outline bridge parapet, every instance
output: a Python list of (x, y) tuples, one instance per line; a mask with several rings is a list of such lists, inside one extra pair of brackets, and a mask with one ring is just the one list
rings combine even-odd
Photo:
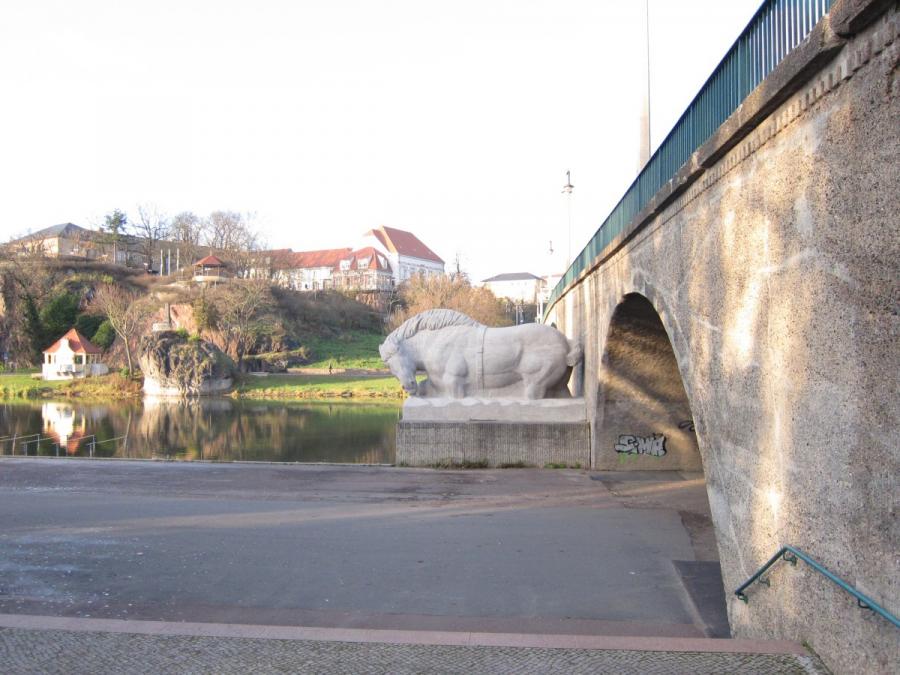
[[(760, 8), (620, 200), (576, 258), (553, 290), (546, 306), (545, 317), (562, 294), (606, 260), (644, 225), (650, 222), (727, 152), (755, 129), (769, 114), (807, 82), (815, 72), (847, 44), (847, 39), (880, 17), (893, 2), (886, 0), (768, 0)], [(830, 20), (821, 21), (831, 6)]]

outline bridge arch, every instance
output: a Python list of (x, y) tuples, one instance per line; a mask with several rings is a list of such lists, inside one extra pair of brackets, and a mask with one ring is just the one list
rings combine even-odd
[(606, 335), (597, 385), (596, 410), (592, 442), (594, 467), (599, 469), (622, 470), (676, 470), (703, 471), (691, 405), (669, 334), (655, 305), (641, 293), (627, 293), (612, 313)]

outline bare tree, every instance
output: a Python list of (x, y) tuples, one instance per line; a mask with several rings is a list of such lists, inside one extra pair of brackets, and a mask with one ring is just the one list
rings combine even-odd
[(131, 342), (137, 335), (143, 323), (152, 312), (153, 307), (150, 301), (139, 294), (113, 284), (105, 284), (97, 289), (91, 304), (105, 316), (116, 333), (122, 340), (124, 344), (129, 373), (133, 372), (133, 367), (131, 351)]
[(250, 250), (256, 248), (257, 236), (250, 226), (250, 216), (232, 211), (213, 211), (206, 220), (207, 230), (207, 242), (210, 247), (223, 251), (244, 250)]
[(252, 224), (253, 218), (252, 214), (243, 214), (231, 211), (215, 211), (209, 215), (205, 223), (206, 227), (207, 245), (223, 253), (233, 270), (236, 276), (242, 276), (257, 263), (257, 253), (260, 247), (260, 239)]
[(463, 255), (459, 250), (455, 254), (451, 270), (449, 275), (452, 280), (459, 278), (465, 281), (469, 281), (469, 274), (463, 270)]
[(402, 285), (400, 293), (407, 310), (395, 312), (390, 321), (391, 326), (395, 327), (414, 314), (430, 309), (439, 308), (453, 309), (464, 313), (482, 323), (492, 326), (509, 325), (510, 321), (504, 310), (504, 304), (492, 294), (488, 288), (474, 287), (462, 276), (452, 278), (442, 275), (425, 276), (420, 274), (413, 277)]
[(138, 205), (138, 217), (136, 222), (130, 223), (130, 228), (136, 238), (135, 246), (145, 259), (148, 270), (152, 269), (155, 256), (160, 241), (165, 240), (169, 235), (169, 222), (166, 216), (155, 205), (149, 204)]
[(174, 216), (170, 223), (170, 238), (179, 252), (179, 257), (183, 265), (189, 267), (197, 258), (201, 257), (200, 250), (204, 236), (205, 222), (193, 212), (185, 211)]
[(225, 341), (227, 350), (233, 353), (239, 368), (243, 370), (243, 358), (252, 348), (260, 336), (265, 333), (272, 323), (268, 318), (274, 305), (269, 283), (261, 279), (230, 282), (218, 299), (218, 327)]

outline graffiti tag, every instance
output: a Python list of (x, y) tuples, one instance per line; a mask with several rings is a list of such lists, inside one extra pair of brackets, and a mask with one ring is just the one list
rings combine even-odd
[(666, 454), (665, 441), (665, 436), (661, 434), (655, 434), (646, 437), (631, 435), (620, 435), (617, 443), (615, 447), (616, 452), (624, 454), (643, 454), (656, 457), (660, 457)]

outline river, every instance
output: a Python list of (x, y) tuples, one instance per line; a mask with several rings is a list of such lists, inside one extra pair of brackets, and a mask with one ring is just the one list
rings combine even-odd
[(395, 429), (401, 403), (311, 402), (280, 402), (206, 398), (190, 402), (146, 399), (142, 402), (90, 404), (67, 401), (47, 401), (0, 404), (0, 455), (91, 457), (185, 460), (365, 463), (374, 464), (393, 464), (395, 451)]

